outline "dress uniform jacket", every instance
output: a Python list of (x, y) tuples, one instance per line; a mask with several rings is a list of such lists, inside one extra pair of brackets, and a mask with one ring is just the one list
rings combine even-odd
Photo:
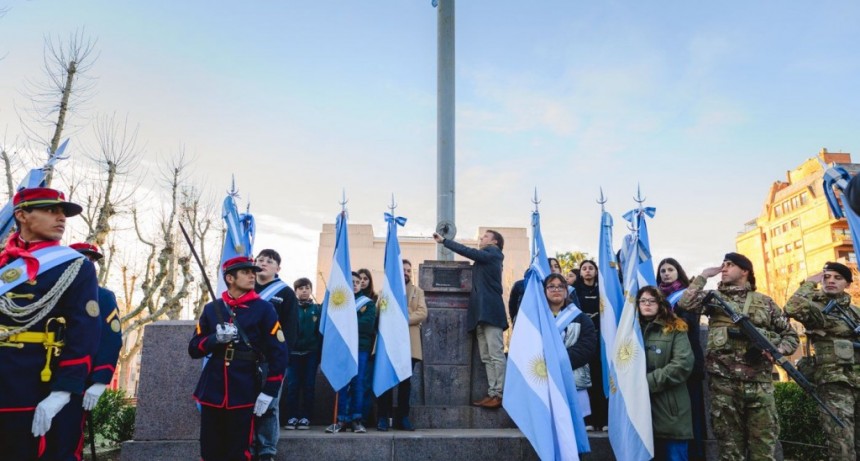
[[(235, 307), (229, 307), (223, 300), (205, 305), (194, 335), (189, 344), (189, 353), (192, 358), (201, 358), (212, 353), (203, 370), (194, 394), (195, 399), (202, 405), (219, 408), (232, 409), (253, 407), (260, 391), (272, 396), (276, 396), (282, 383), (288, 355), (285, 337), (274, 309), (270, 303), (259, 298), (256, 292), (252, 291), (237, 300)], [(216, 342), (216, 325), (226, 321), (238, 323), (254, 350), (248, 348), (240, 338), (226, 344)], [(268, 371), (261, 388), (258, 376), (258, 359), (268, 362)], [(231, 318), (228, 309), (235, 313), (235, 319)], [(232, 299), (224, 292), (222, 298)]]
[(99, 286), (98, 291), (98, 299), (100, 311), (100, 318), (102, 326), (100, 342), (93, 364), (93, 372), (90, 377), (90, 383), (110, 384), (113, 376), (122, 346), (122, 339), (121, 324), (116, 296), (112, 291)]
[[(25, 343), (18, 347), (0, 347), (0, 412), (31, 412), (51, 391), (65, 391), (74, 395), (83, 393), (87, 379), (93, 368), (93, 358), (97, 350), (101, 330), (97, 297), (97, 280), (94, 265), (82, 255), (72, 260), (65, 262), (38, 275), (33, 282), (24, 282), (8, 292), (6, 296), (19, 306), (25, 307), (41, 299), (52, 289), (67, 270), (77, 272), (70, 284), (47, 314), (27, 330), (31, 332), (42, 333), (52, 330), (64, 343), (57, 356), (52, 354), (49, 374), (45, 372), (46, 358), (46, 347), (41, 343)], [(0, 314), (0, 325), (7, 327), (16, 327), (20, 325), (6, 315)], [(9, 271), (0, 266), (0, 280)]]

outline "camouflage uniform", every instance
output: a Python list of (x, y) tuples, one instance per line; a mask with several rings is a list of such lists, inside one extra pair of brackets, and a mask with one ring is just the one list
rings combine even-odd
[[(744, 460), (749, 449), (750, 460), (774, 460), (774, 451), (779, 431), (775, 401), (773, 396), (772, 363), (762, 356), (760, 351), (750, 348), (750, 342), (720, 309), (702, 305), (702, 300), (707, 293), (703, 288), (707, 281), (703, 276), (696, 276), (677, 304), (680, 309), (701, 313), (709, 316), (709, 326), (705, 368), (708, 373), (711, 402), (710, 412), (713, 430), (718, 440), (720, 460)], [(798, 345), (798, 337), (781, 310), (771, 298), (751, 290), (748, 282), (742, 287), (719, 284), (718, 293), (724, 300), (735, 305), (738, 312), (746, 312), (754, 325), (775, 345), (786, 355), (792, 354)]]
[(809, 377), (817, 386), (817, 391), (824, 403), (830, 407), (845, 424), (845, 428), (840, 428), (822, 409), (820, 413), (821, 422), (827, 437), (828, 459), (837, 460), (855, 460), (860, 451), (860, 427), (855, 425), (855, 415), (860, 413), (860, 351), (855, 351), (852, 343), (855, 339), (854, 334), (845, 322), (834, 316), (824, 315), (822, 311), (831, 299), (836, 300), (839, 305), (852, 313), (856, 322), (860, 323), (860, 309), (850, 304), (850, 296), (844, 292), (835, 296), (829, 296), (816, 288), (813, 282), (804, 282), (787, 303), (785, 308), (787, 315), (799, 321), (805, 326), (807, 336), (814, 349), (813, 371)]

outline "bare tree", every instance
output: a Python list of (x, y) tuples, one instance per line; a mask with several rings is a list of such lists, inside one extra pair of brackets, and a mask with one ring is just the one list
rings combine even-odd
[[(64, 40), (49, 36), (45, 37), (45, 49), (43, 57), (45, 80), (40, 82), (29, 81), (25, 92), (31, 102), (28, 119), (34, 120), (40, 127), (52, 129), (52, 134), (49, 140), (39, 135), (35, 127), (31, 127), (25, 119), (21, 119), (22, 126), (30, 139), (39, 144), (46, 145), (51, 153), (55, 152), (59, 146), (62, 135), (67, 126), (69, 116), (78, 112), (93, 93), (95, 81), (86, 76), (97, 58), (94, 54), (95, 40), (87, 36), (82, 29), (71, 34)], [(51, 183), (50, 172), (47, 179)]]
[[(143, 153), (137, 146), (138, 129), (129, 127), (127, 118), (122, 121), (117, 120), (115, 115), (99, 117), (94, 130), (98, 145), (96, 151), (86, 156), (96, 166), (99, 177), (96, 181), (82, 181), (74, 179), (67, 181), (70, 200), (75, 194), (84, 206), (84, 211), (81, 216), (87, 227), (86, 241), (104, 247), (112, 230), (111, 219), (118, 214), (129, 211), (134, 199), (135, 191), (139, 189), (140, 182), (135, 177), (140, 164), (140, 159)], [(108, 277), (111, 258), (98, 260), (100, 268), (99, 277), (101, 283), (105, 283)], [(72, 178), (83, 173), (73, 168), (70, 174)], [(83, 187), (86, 191), (82, 194), (78, 193), (77, 189)]]

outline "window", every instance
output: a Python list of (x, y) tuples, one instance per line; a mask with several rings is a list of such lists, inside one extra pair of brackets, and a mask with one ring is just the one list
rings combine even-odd
[(784, 247), (780, 247), (776, 249), (776, 255), (782, 255), (786, 252), (785, 251)]
[(781, 206), (778, 206), (778, 205), (774, 207), (774, 211), (775, 217), (779, 217), (782, 216), (782, 210)]
[(797, 249), (802, 248), (802, 241), (800, 240), (796, 240), (794, 243), (794, 248)]
[(850, 262), (856, 263), (856, 257), (853, 251), (839, 251), (838, 254), (838, 258), (843, 258)]
[(799, 195), (800, 200), (800, 204), (802, 205), (806, 205), (809, 201), (809, 194), (806, 192), (804, 192)]
[(800, 226), (800, 219), (798, 218), (794, 218), (796, 219), (791, 220), (790, 224), (791, 228), (796, 228)]
[(792, 248), (791, 244), (786, 244), (784, 248), (785, 248), (785, 252), (790, 252)]
[(772, 229), (772, 233), (774, 237), (779, 235), (783, 232), (782, 231), (781, 227), (778, 226)]
[(789, 229), (789, 223), (784, 223), (781, 227), (783, 232), (787, 232)]
[(787, 214), (791, 211), (791, 206), (790, 208), (789, 202), (784, 202), (783, 205), (783, 211), (786, 215)]
[(791, 199), (791, 204), (793, 209), (799, 208), (800, 206), (800, 200), (799, 196), (796, 196)]

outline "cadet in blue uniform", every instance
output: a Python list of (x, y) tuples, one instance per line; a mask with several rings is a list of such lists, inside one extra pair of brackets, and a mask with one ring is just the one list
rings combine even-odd
[(0, 384), (0, 459), (27, 461), (41, 459), (65, 461), (76, 460), (76, 446), (67, 435), (79, 432), (83, 422), (80, 410), (87, 378), (90, 374), (101, 331), (97, 298), (97, 280), (94, 265), (76, 251), (59, 244), (65, 229), (66, 219), (81, 213), (81, 207), (67, 201), (61, 192), (47, 188), (22, 189), (13, 197), (14, 215), (18, 230), (10, 236), (0, 254)]
[[(118, 306), (115, 294), (110, 289), (98, 286), (98, 300), (100, 311), (99, 317), (102, 327), (98, 350), (94, 358), (92, 372), (87, 381), (87, 388), (84, 394), (81, 411), (93, 411), (100, 397), (112, 380), (122, 345), (122, 337)], [(87, 243), (75, 243), (68, 246), (85, 256), (93, 263), (103, 258), (103, 254), (99, 250), (98, 245)], [(79, 455), (82, 456), (83, 446), (83, 426), (75, 436), (77, 445), (80, 449)]]
[[(287, 360), (286, 340), (272, 304), (261, 299), (254, 289), (256, 272), (260, 270), (249, 257), (235, 257), (223, 263), (224, 279), (228, 287), (220, 300), (206, 304), (196, 329), (196, 333), (189, 343), (189, 354), (193, 358), (211, 357), (203, 368), (194, 396), (201, 405), (201, 430), (200, 435), (202, 461), (246, 461), (250, 459), (249, 443), (252, 438), (252, 415), (260, 416), (265, 412), (280, 389)], [(258, 366), (261, 361), (267, 362), (267, 376), (258, 378)]]

